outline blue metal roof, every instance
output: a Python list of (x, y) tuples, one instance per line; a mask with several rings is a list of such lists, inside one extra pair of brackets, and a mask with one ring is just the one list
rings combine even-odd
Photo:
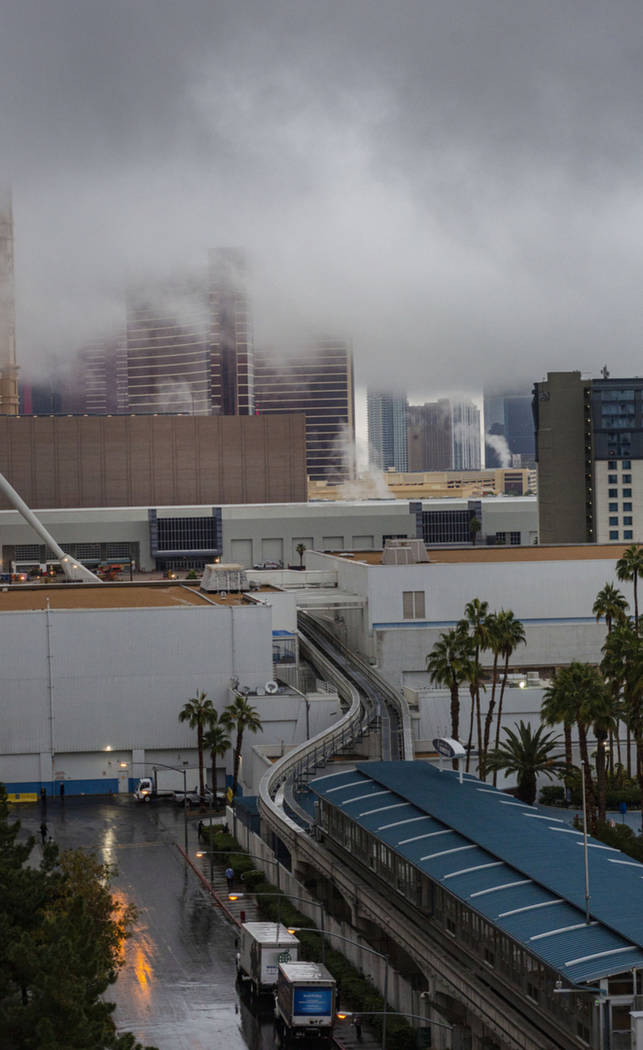
[(308, 785), (318, 796), (337, 807), (406, 860), (410, 862), (572, 982), (590, 982), (613, 973), (643, 966), (643, 864), (589, 837), (590, 925), (586, 925), (583, 836), (564, 820), (549, 815), (465, 773), (461, 783), (457, 772), (418, 762), (371, 762), (316, 778)]

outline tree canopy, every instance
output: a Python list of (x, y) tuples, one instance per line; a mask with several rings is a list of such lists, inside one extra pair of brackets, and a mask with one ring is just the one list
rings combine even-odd
[(34, 839), (19, 840), (20, 823), (11, 821), (6, 793), (0, 784), (0, 944), (0, 1045), (7, 1050), (143, 1050), (130, 1033), (118, 1034), (112, 1017), (114, 1006), (101, 997), (116, 977), (123, 960), (122, 948), (134, 917), (133, 908), (122, 905), (110, 891), (111, 870), (93, 855), (78, 851), (60, 852), (55, 844), (45, 845), (39, 865), (31, 861)]

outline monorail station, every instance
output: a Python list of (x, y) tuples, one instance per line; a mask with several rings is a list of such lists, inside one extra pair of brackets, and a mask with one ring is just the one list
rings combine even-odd
[(643, 865), (575, 829), (570, 823), (465, 774), (417, 762), (369, 762), (318, 777), (309, 784), (318, 801), (318, 816), (322, 841), (366, 884), (381, 891), (383, 926), (414, 960), (426, 981), (426, 996), (445, 1021), (469, 1028), (475, 1047), (551, 1050), (590, 1047), (594, 1050), (619, 1050), (643, 1048)]

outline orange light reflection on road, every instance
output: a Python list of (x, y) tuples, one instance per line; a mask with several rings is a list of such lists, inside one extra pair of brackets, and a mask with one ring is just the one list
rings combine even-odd
[[(154, 974), (152, 962), (155, 947), (144, 926), (137, 920), (133, 926), (130, 937), (120, 941), (119, 946), (121, 957), (121, 975), (126, 980), (134, 976), (133, 989), (135, 989), (139, 1000), (150, 1000)], [(122, 914), (128, 903), (127, 895), (120, 889), (115, 889), (113, 895)]]
[(138, 944), (135, 950), (134, 969), (140, 990), (143, 996), (149, 995), (152, 976), (152, 969), (146, 953), (145, 948), (142, 944)]

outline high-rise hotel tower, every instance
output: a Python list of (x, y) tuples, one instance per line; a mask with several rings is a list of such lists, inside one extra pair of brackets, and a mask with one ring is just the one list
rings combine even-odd
[(14, 252), (12, 203), (10, 191), (5, 187), (0, 186), (0, 414), (18, 415), (18, 387), (16, 357), (15, 330)]

